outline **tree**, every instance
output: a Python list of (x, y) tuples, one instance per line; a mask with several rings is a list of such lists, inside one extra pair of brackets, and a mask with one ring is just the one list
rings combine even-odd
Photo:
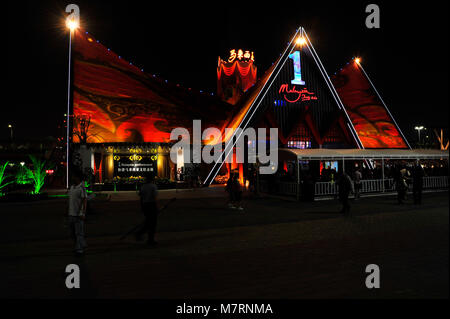
[(7, 160), (4, 164), (0, 164), (0, 195), (3, 195), (3, 188), (4, 190), (6, 186), (12, 183), (14, 182), (12, 181), (6, 182), (6, 180), (11, 176), (5, 174), (6, 168), (9, 163)]
[(32, 180), (34, 188), (32, 194), (39, 194), (42, 187), (43, 187), (45, 180), (46, 175), (46, 171), (49, 167), (46, 165), (46, 161), (38, 158), (32, 155), (29, 155), (33, 165), (33, 169), (26, 167), (25, 168), (27, 172), (28, 177)]
[(87, 143), (89, 138), (97, 136), (95, 135), (97, 134), (93, 134), (90, 128), (91, 128), (91, 117), (89, 116), (83, 115), (79, 115), (74, 117), (74, 121), (73, 122), (74, 126), (73, 131), (73, 135), (77, 137), (79, 141), (80, 144), (85, 144)]

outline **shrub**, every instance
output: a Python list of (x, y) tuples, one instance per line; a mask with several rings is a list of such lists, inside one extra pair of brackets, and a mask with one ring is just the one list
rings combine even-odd
[(46, 175), (46, 171), (48, 168), (48, 166), (46, 166), (46, 161), (31, 155), (29, 155), (33, 165), (33, 169), (27, 168), (29, 167), (24, 166), (27, 172), (28, 177), (31, 179), (34, 187), (32, 194), (39, 194), (44, 184)]
[(6, 187), (8, 185), (12, 183), (14, 182), (12, 181), (8, 181), (6, 180), (12, 176), (8, 175), (5, 174), (6, 168), (9, 163), (8, 161), (3, 164), (0, 164), (0, 195), (4, 195), (3, 191)]

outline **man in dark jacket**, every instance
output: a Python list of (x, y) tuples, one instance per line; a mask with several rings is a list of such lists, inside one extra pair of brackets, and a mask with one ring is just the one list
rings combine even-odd
[(142, 185), (139, 193), (141, 205), (142, 210), (145, 217), (145, 221), (143, 227), (139, 230), (135, 234), (138, 241), (142, 240), (142, 236), (146, 231), (148, 234), (148, 244), (153, 246), (157, 244), (154, 237), (156, 229), (158, 212), (157, 197), (157, 187), (154, 182), (154, 178), (153, 174), (149, 174), (146, 178), (146, 184)]
[(350, 216), (350, 205), (348, 197), (349, 197), (350, 192), (354, 193), (354, 189), (352, 181), (349, 175), (344, 172), (339, 176), (337, 182), (339, 199), (343, 206), (341, 212), (344, 216)]

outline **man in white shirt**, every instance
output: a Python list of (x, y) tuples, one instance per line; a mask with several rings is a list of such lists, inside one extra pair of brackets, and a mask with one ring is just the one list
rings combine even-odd
[(69, 225), (71, 236), (74, 240), (75, 244), (75, 254), (78, 256), (82, 256), (84, 253), (84, 249), (87, 245), (85, 239), (84, 225), (85, 215), (87, 203), (87, 196), (83, 181), (80, 176), (76, 173), (74, 173), (72, 178), (73, 182), (68, 192), (69, 198), (69, 204), (68, 217)]

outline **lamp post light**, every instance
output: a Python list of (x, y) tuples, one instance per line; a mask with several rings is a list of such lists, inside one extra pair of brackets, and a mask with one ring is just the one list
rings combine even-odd
[(420, 131), (424, 129), (426, 129), (422, 126), (415, 126), (415, 130), (419, 131), (418, 132), (418, 140), (419, 144), (421, 142)]
[(8, 126), (8, 127), (10, 130), (10, 135), (12, 141), (13, 138), (13, 127), (10, 123)]
[(66, 26), (69, 30), (69, 35), (68, 74), (68, 79), (67, 102), (66, 125), (66, 173), (66, 188), (69, 189), (69, 169), (70, 133), (70, 113), (71, 91), (71, 64), (72, 42), (72, 37), (74, 33), (79, 26), (79, 6), (71, 4), (66, 7), (66, 12), (71, 14), (66, 17)]

